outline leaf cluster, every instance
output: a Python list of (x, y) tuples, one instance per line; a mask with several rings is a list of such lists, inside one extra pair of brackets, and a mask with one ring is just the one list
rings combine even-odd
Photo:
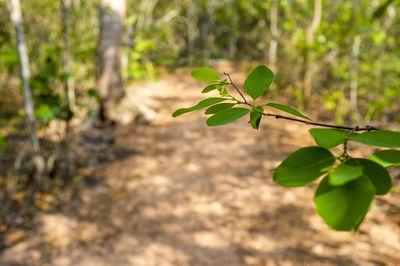
[[(209, 126), (218, 126), (230, 123), (249, 114), (249, 123), (254, 129), (258, 129), (263, 116), (288, 119), (303, 123), (329, 127), (330, 128), (313, 128), (308, 131), (316, 142), (316, 146), (305, 147), (301, 148), (287, 156), (273, 171), (273, 180), (280, 185), (288, 187), (299, 187), (308, 185), (318, 179), (322, 178), (315, 192), (314, 200), (317, 212), (326, 223), (335, 230), (344, 231), (356, 230), (361, 224), (368, 212), (375, 197), (386, 194), (393, 189), (392, 179), (387, 169), (389, 167), (400, 166), (400, 151), (395, 149), (400, 147), (400, 132), (385, 130), (378, 130), (372, 127), (362, 128), (356, 127), (350, 130), (339, 129), (343, 127), (311, 122), (311, 119), (290, 106), (277, 103), (257, 104), (256, 100), (261, 96), (266, 93), (274, 78), (272, 71), (265, 66), (259, 65), (249, 74), (244, 83), (244, 92), (253, 99), (250, 103), (232, 80), (229, 74), (224, 74), (228, 77), (222, 80), (215, 70), (208, 68), (196, 68), (191, 74), (195, 79), (209, 83), (201, 92), (206, 93), (214, 91), (219, 92), (219, 97), (206, 98), (192, 107), (178, 109), (173, 114), (173, 118), (189, 112), (205, 109), (205, 114), (210, 116), (205, 123)], [(375, 152), (368, 158), (352, 157), (347, 153), (348, 142), (355, 142), (366, 145), (377, 147), (390, 148)], [(264, 108), (274, 108), (305, 120), (264, 112)], [(330, 150), (343, 144), (343, 153), (337, 157)], [(228, 90), (228, 86), (233, 87), (241, 96), (240, 100), (234, 97)]]

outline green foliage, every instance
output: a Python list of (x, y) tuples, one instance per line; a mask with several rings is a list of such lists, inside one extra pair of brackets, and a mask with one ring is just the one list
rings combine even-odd
[(216, 89), (221, 89), (221, 86), (218, 84), (212, 84), (210, 85), (209, 85), (202, 90), (201, 93), (207, 93)]
[(227, 124), (236, 120), (247, 114), (250, 110), (245, 108), (235, 107), (233, 108), (226, 109), (216, 113), (208, 119), (207, 118), (206, 124), (209, 126), (218, 126)]
[(289, 155), (275, 170), (274, 175), (274, 181), (283, 186), (290, 187), (297, 187), (309, 184), (328, 171), (335, 161), (335, 157), (326, 149), (322, 147), (306, 147), (298, 150)]
[(258, 129), (261, 121), (262, 115), (262, 111), (255, 109), (251, 112), (250, 117), (249, 123), (254, 129)]
[[(388, 150), (378, 151), (372, 154), (369, 159), (351, 157), (347, 150), (348, 142), (356, 142), (367, 145), (393, 148), (400, 147), (400, 132), (385, 130), (377, 130), (369, 127), (360, 129), (359, 127), (345, 129), (332, 125), (327, 125), (310, 121), (311, 119), (291, 107), (282, 104), (270, 103), (262, 105), (256, 105), (255, 100), (267, 91), (274, 77), (266, 66), (257, 66), (246, 79), (244, 88), (248, 95), (253, 99), (252, 103), (248, 102), (245, 95), (240, 101), (230, 94), (226, 86), (231, 85), (233, 89), (239, 90), (235, 84), (224, 81), (219, 81), (219, 76), (214, 70), (207, 68), (194, 69), (192, 76), (199, 80), (211, 83), (202, 92), (218, 91), (219, 97), (205, 99), (193, 107), (180, 109), (173, 113), (173, 117), (192, 111), (208, 107), (205, 113), (213, 115), (206, 122), (208, 126), (216, 126), (228, 124), (250, 113), (249, 124), (255, 129), (259, 128), (262, 116), (288, 119), (303, 123), (329, 127), (331, 128), (313, 128), (308, 131), (318, 146), (304, 147), (290, 154), (273, 171), (273, 180), (280, 185), (288, 187), (298, 187), (307, 185), (323, 176), (316, 190), (314, 201), (316, 205), (317, 212), (326, 223), (335, 230), (346, 231), (356, 230), (365, 218), (375, 196), (386, 195), (392, 188), (392, 179), (386, 167), (400, 165), (400, 150)], [(307, 120), (303, 120), (269, 113), (264, 113), (263, 106), (271, 107)], [(330, 150), (342, 144), (344, 148), (342, 154), (334, 156)], [(238, 105), (244, 105), (252, 108), (234, 107)], [(227, 100), (232, 101), (228, 103), (219, 103)], [(363, 133), (356, 133), (356, 131), (367, 131)]]
[(381, 150), (383, 151), (378, 151), (374, 153), (370, 156), (370, 160), (374, 161), (377, 163), (378, 163), (384, 167), (387, 167), (396, 166), (400, 165), (400, 151), (394, 150)]
[(357, 228), (364, 218), (369, 209), (373, 199), (375, 191), (374, 187), (366, 177), (361, 177), (353, 181), (347, 183), (341, 186), (334, 186), (330, 185), (329, 178), (325, 177), (321, 182), (318, 187), (315, 194), (314, 201), (316, 205), (318, 213), (327, 224), (336, 230), (345, 231), (349, 231), (357, 229)]
[(357, 142), (368, 145), (382, 147), (390, 147), (388, 148), (400, 147), (400, 132), (396, 132), (387, 130), (378, 130), (374, 131), (371, 131), (356, 135), (351, 136), (351, 139)]
[(219, 103), (221, 104), (217, 104), (210, 107), (205, 111), (205, 114), (214, 114), (223, 110), (231, 108), (236, 104), (234, 103)]
[(249, 96), (253, 98), (253, 100), (255, 100), (267, 91), (267, 90), (271, 84), (274, 78), (274, 75), (271, 70), (266, 67), (266, 66), (261, 65), (259, 66), (258, 66), (249, 74), (244, 83), (244, 89)]
[(390, 175), (388, 171), (383, 167), (377, 163), (373, 161), (367, 159), (357, 158), (359, 159), (354, 159), (355, 163), (363, 168), (363, 175), (369, 178), (369, 179), (375, 187), (376, 191), (376, 195), (383, 195), (388, 193), (392, 187), (392, 183)]
[(210, 83), (219, 81), (220, 79), (216, 71), (210, 68), (197, 68), (191, 72), (192, 77), (198, 80), (206, 82), (210, 82)]
[(304, 115), (295, 109), (289, 106), (275, 103), (269, 103), (265, 105), (288, 113), (299, 117), (304, 118), (311, 121), (312, 120), (308, 117)]
[(7, 147), (7, 143), (2, 133), (0, 131), (0, 151), (6, 149)]
[(213, 97), (215, 98), (208, 98), (201, 101), (197, 104), (194, 106), (187, 108), (182, 108), (177, 110), (173, 113), (173, 117), (176, 117), (185, 113), (197, 110), (199, 110), (214, 104), (227, 100), (228, 99), (223, 98), (219, 98)]
[(312, 136), (317, 144), (318, 145), (325, 148), (330, 149), (344, 143), (347, 137), (348, 132), (344, 130), (332, 129), (313, 128), (309, 130), (309, 132)]
[(102, 98), (99, 92), (96, 90), (92, 88), (90, 90), (89, 88), (86, 92), (88, 96), (95, 99), (96, 101), (96, 102), (100, 103)]
[(348, 163), (343, 163), (332, 172), (329, 176), (329, 184), (333, 186), (340, 186), (360, 177), (363, 173), (363, 168), (360, 166), (355, 165)]

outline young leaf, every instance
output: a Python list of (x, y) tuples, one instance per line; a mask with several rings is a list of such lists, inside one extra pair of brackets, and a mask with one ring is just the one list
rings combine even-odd
[(236, 104), (234, 103), (219, 103), (221, 104), (217, 104), (210, 107), (205, 111), (205, 114), (214, 114), (223, 110), (233, 107)]
[(374, 197), (375, 189), (367, 177), (362, 176), (362, 177), (347, 183), (341, 186), (333, 186), (329, 184), (329, 177), (324, 178), (319, 185), (316, 191), (314, 199), (318, 213), (327, 224), (335, 230), (344, 231), (350, 231), (356, 229), (363, 219), (368, 211)]
[(306, 147), (298, 150), (289, 155), (276, 169), (274, 173), (274, 181), (281, 185), (289, 187), (294, 187), (303, 186), (315, 180), (326, 172), (328, 167), (332, 166), (335, 162), (335, 158), (327, 149), (320, 147)]
[(275, 103), (269, 103), (265, 105), (273, 108), (278, 109), (282, 111), (286, 112), (299, 117), (304, 118), (311, 121), (311, 119), (293, 108), (289, 106)]
[(265, 92), (267, 91), (267, 90), (271, 84), (274, 78), (274, 74), (273, 73), (270, 69), (263, 65), (259, 65), (252, 71), (246, 79), (244, 85), (244, 89), (246, 92), (248, 94), (255, 100)]
[(219, 81), (220, 79), (216, 71), (210, 68), (205, 67), (203, 68), (198, 68), (194, 69), (191, 73), (192, 77), (198, 80), (206, 82), (210, 82), (210, 83)]
[(214, 97), (212, 98), (208, 98), (201, 101), (197, 104), (194, 106), (187, 108), (182, 108), (175, 111), (172, 115), (174, 117), (176, 117), (185, 113), (201, 109), (212, 105), (223, 101), (227, 100), (229, 99)]
[(340, 186), (351, 181), (360, 177), (363, 173), (363, 168), (360, 166), (356, 166), (347, 163), (343, 164), (342, 164), (337, 168), (330, 174), (329, 175), (329, 181), (330, 185), (335, 186)]
[(400, 151), (396, 150), (381, 150), (383, 151), (378, 151), (374, 153), (370, 156), (370, 160), (374, 161), (384, 167), (388, 167), (400, 165)]
[(384, 167), (377, 163), (373, 161), (367, 159), (357, 158), (359, 159), (354, 159), (355, 164), (361, 166), (363, 169), (363, 175), (367, 177), (372, 183), (375, 187), (376, 191), (376, 195), (383, 195), (388, 193), (392, 187), (392, 182), (391, 177), (388, 171)]
[(328, 129), (314, 128), (309, 130), (309, 132), (312, 136), (317, 144), (325, 148), (330, 149), (344, 143), (345, 140), (348, 133), (348, 131), (342, 130), (332, 129)]
[(253, 110), (250, 115), (250, 120), (248, 121), (254, 129), (258, 129), (259, 127), (262, 116), (262, 114), (257, 110)]
[(226, 124), (234, 121), (238, 119), (247, 114), (251, 110), (244, 108), (237, 107), (235, 108), (230, 108), (219, 112), (210, 117), (205, 123), (209, 126), (217, 126)]
[(207, 86), (200, 92), (203, 93), (207, 93), (216, 89), (220, 87), (222, 87), (218, 84), (212, 84)]
[(382, 147), (400, 147), (400, 132), (391, 131), (387, 130), (374, 130), (376, 131), (371, 131), (356, 135), (351, 136), (350, 139), (354, 140), (354, 141), (368, 145)]

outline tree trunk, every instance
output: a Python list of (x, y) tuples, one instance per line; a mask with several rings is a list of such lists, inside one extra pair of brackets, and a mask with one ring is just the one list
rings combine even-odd
[(42, 178), (46, 167), (44, 159), (40, 153), (40, 147), (38, 138), (36, 134), (34, 106), (32, 95), (29, 85), (30, 74), (28, 53), (22, 28), (22, 15), (19, 0), (9, 0), (11, 19), (16, 31), (17, 43), (18, 51), (20, 60), (21, 76), (23, 92), (24, 93), (25, 109), (30, 138), (30, 141), (33, 154), (30, 158), (33, 169), (32, 177), (35, 183), (28, 201), (32, 204), (35, 204), (35, 195), (42, 181)]
[(311, 68), (309, 55), (311, 46), (314, 40), (316, 32), (320, 24), (322, 15), (322, 0), (314, 0), (314, 11), (313, 18), (312, 22), (306, 31), (306, 45), (304, 53), (303, 62), (303, 68), (304, 66), (303, 73), (303, 108), (307, 108), (308, 102), (311, 96), (312, 86), (312, 72)]
[(195, 42), (198, 35), (197, 15), (196, 4), (193, 2), (189, 0), (187, 3), (187, 15), (186, 19), (187, 23), (187, 62), (188, 66), (193, 64), (195, 49)]
[(101, 0), (100, 13), (100, 35), (98, 43), (99, 71), (99, 75), (97, 81), (97, 87), (102, 98), (100, 105), (100, 117), (102, 121), (118, 119), (113, 112), (113, 110), (117, 104), (121, 101), (125, 94), (123, 87), (121, 72), (121, 54), (123, 27), (123, 23), (125, 18), (126, 8), (126, 0)]
[(209, 60), (212, 55), (213, 47), (214, 47), (215, 35), (216, 15), (216, 11), (218, 2), (215, 0), (209, 0), (207, 4), (207, 12), (206, 10), (207, 17), (207, 21), (203, 24), (203, 28), (202, 32), (203, 36), (203, 56), (205, 60)]
[(71, 152), (70, 145), (71, 138), (70, 133), (70, 123), (71, 101), (73, 101), (75, 93), (71, 86), (70, 81), (70, 67), (71, 59), (70, 52), (69, 31), (68, 22), (69, 20), (70, 0), (60, 0), (61, 10), (61, 22), (62, 26), (63, 46), (63, 76), (64, 95), (64, 99), (66, 107), (65, 109), (66, 114), (65, 121), (66, 125), (65, 130), (64, 144), (65, 152), (65, 160), (67, 167), (67, 175), (68, 181), (73, 177), (75, 170), (73, 156)]
[(238, 29), (238, 4), (237, 0), (232, 0), (232, 7), (231, 27), (229, 38), (229, 55), (231, 59), (235, 59), (237, 52), (237, 36), (236, 36)]
[(269, 48), (269, 68), (274, 72), (275, 76), (277, 73), (276, 58), (278, 46), (279, 33), (278, 26), (278, 10), (279, 0), (273, 0), (269, 11), (270, 15), (270, 22), (271, 36), (271, 40)]
[(361, 41), (361, 36), (358, 34), (354, 36), (354, 37), (352, 49), (351, 64), (351, 70), (350, 77), (351, 75), (350, 90), (350, 108), (354, 116), (358, 116), (358, 108), (357, 104), (358, 98), (358, 83), (359, 61), (359, 53)]
[(11, 19), (14, 26), (16, 32), (17, 42), (18, 51), (20, 60), (21, 76), (22, 86), (24, 95), (25, 105), (25, 109), (30, 138), (31, 145), (32, 149), (35, 153), (39, 152), (40, 147), (38, 139), (36, 133), (35, 120), (34, 107), (31, 90), (30, 91), (29, 82), (30, 77), (29, 60), (27, 50), (22, 27), (22, 18), (19, 0), (9, 0), (10, 11), (11, 15)]

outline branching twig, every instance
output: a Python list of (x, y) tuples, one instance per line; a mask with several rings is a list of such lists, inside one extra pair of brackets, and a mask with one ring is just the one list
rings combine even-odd
[(299, 119), (282, 115), (262, 112), (264, 116), (274, 117), (277, 119), (284, 119), (297, 122), (304, 123), (304, 124), (317, 126), (331, 128), (347, 130), (352, 130), (350, 131), (356, 132), (365, 131), (378, 130), (378, 128), (371, 126), (368, 125), (364, 127), (356, 127), (344, 126), (328, 124)]
[(231, 84), (234, 88), (240, 95), (244, 101), (245, 104), (249, 104), (247, 100), (235, 84), (232, 80), (230, 74), (224, 72), (224, 73), (228, 78), (229, 79)]
[[(283, 115), (276, 114), (272, 113), (261, 112), (262, 115), (270, 117), (274, 117), (277, 119), (283, 119), (301, 123), (309, 125), (312, 125), (321, 127), (332, 128), (336, 129), (349, 130), (349, 135), (354, 132), (377, 130), (379, 129), (377, 127), (366, 125), (368, 126), (363, 127), (355, 126), (357, 127), (345, 126), (335, 125), (323, 123), (300, 119)], [(228, 78), (232, 86), (240, 95), (244, 101), (245, 102), (237, 102), (239, 103), (247, 105), (252, 107), (254, 106), (247, 101), (247, 100), (233, 81), (230, 76), (230, 74), (224, 72), (224, 73)]]

